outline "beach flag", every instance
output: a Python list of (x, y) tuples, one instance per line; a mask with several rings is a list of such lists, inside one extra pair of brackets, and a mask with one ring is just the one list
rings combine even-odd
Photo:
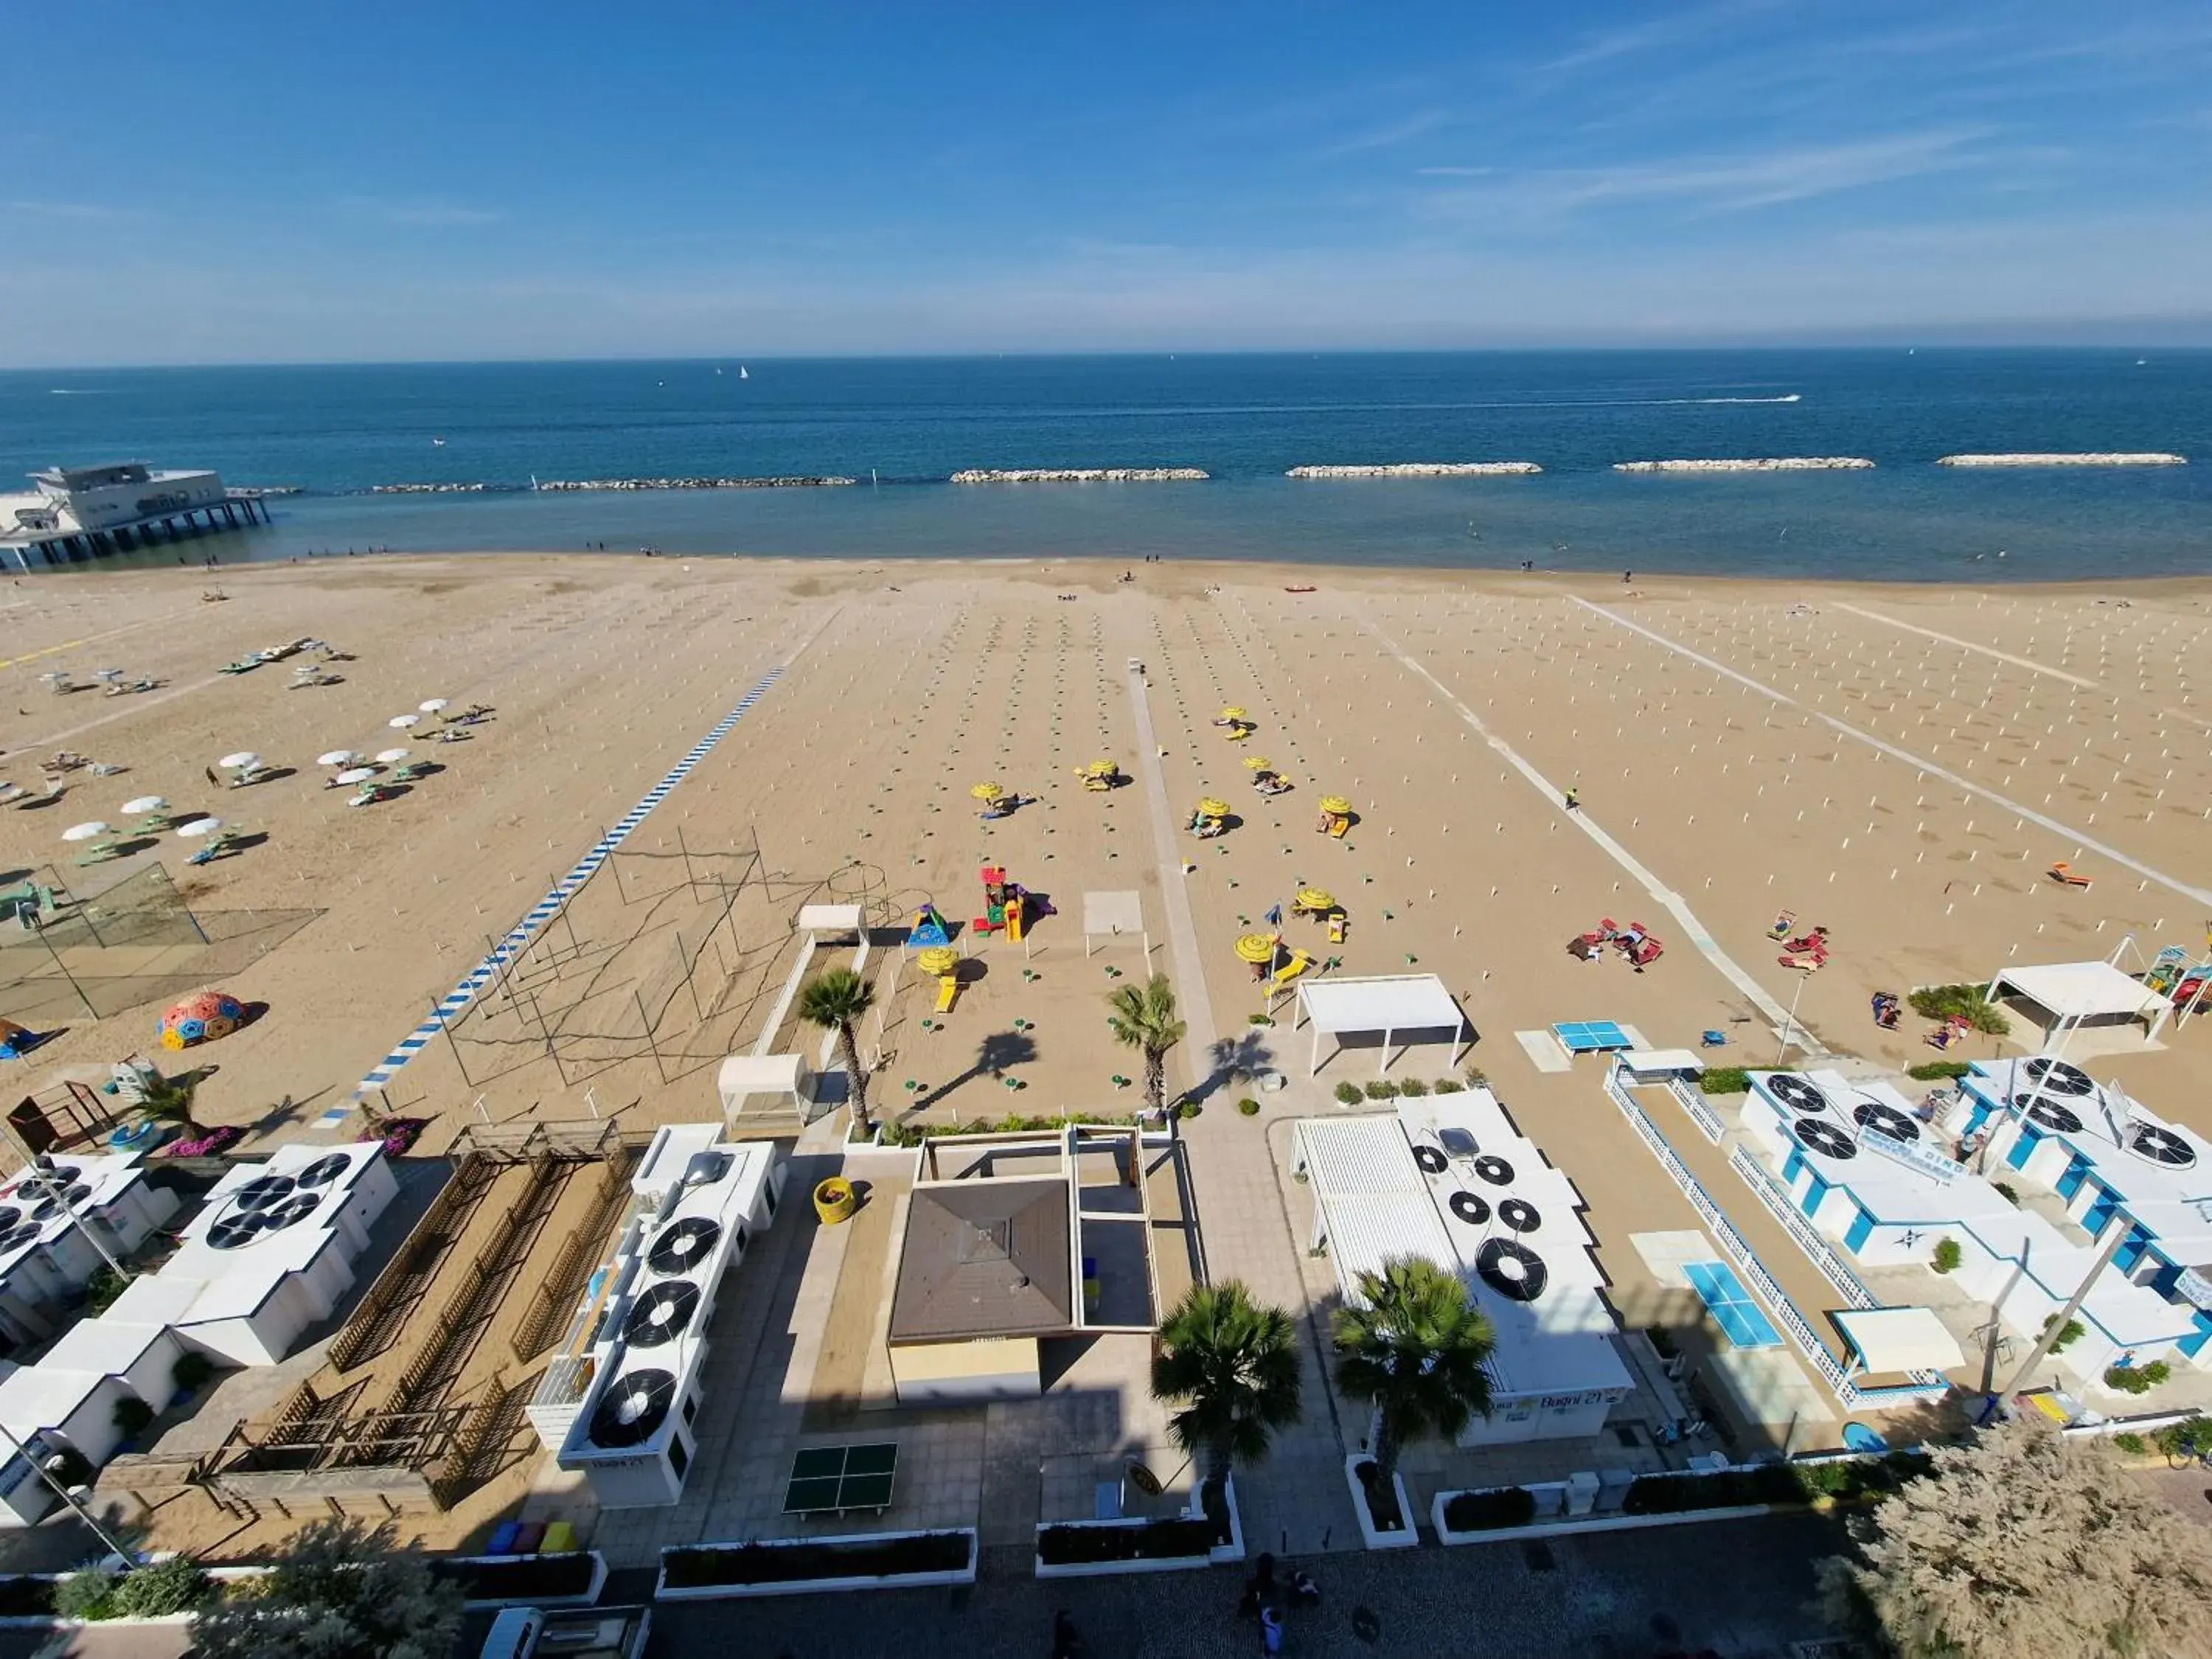
[(1279, 902), (1266, 913), (1265, 920), (1272, 927), (1279, 927), (1283, 920), (1282, 908)]

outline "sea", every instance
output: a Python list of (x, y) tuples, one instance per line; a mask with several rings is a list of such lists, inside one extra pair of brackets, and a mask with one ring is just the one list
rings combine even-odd
[[(1317, 565), (1658, 572), (1945, 582), (2104, 579), (2198, 574), (2212, 569), (2212, 351), (1899, 349), (1103, 356), (256, 367), (0, 372), (0, 488), (35, 467), (124, 460), (218, 469), (228, 484), (277, 489), (272, 524), (101, 563), (275, 560), (408, 551), (585, 550), (862, 558), (1277, 560)], [(1936, 465), (1954, 452), (2179, 452), (2189, 466), (1982, 471)], [(1782, 456), (1860, 456), (1872, 470), (1681, 476), (1618, 473), (1620, 461)], [(947, 481), (964, 468), (1202, 468), (1206, 481), (978, 485)], [(1537, 477), (1295, 480), (1297, 465), (1534, 461)], [(842, 487), (549, 492), (533, 481), (773, 477), (850, 477)], [(374, 493), (400, 484), (477, 487), (440, 493)]]

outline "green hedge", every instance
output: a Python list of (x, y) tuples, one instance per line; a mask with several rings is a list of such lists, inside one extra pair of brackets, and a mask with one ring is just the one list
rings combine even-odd
[(2009, 1019), (1986, 999), (1986, 987), (1978, 983), (1955, 983), (1921, 988), (1911, 992), (1908, 1000), (1915, 1012), (1929, 1019), (1943, 1020), (1962, 1016), (1975, 1030), (2002, 1037), (2010, 1032)]
[(1698, 1086), (1707, 1095), (1728, 1095), (1746, 1093), (1750, 1086), (1748, 1069), (1738, 1066), (1709, 1068), (1701, 1073)]
[(1037, 1534), (1037, 1556), (1047, 1565), (1070, 1565), (1139, 1560), (1180, 1559), (1207, 1557), (1214, 1543), (1215, 1528), (1210, 1521), (1175, 1518), (1152, 1521), (1138, 1525), (1114, 1527), (1060, 1525), (1045, 1527)]
[[(955, 1124), (884, 1124), (884, 1140), (886, 1146), (918, 1147), (925, 1138), (945, 1138), (1060, 1130), (1075, 1125), (1124, 1127), (1139, 1127), (1139, 1120), (1133, 1116), (1102, 1116), (1092, 1114), (1034, 1115), (1013, 1114), (1000, 1119), (968, 1121)], [(1178, 1115), (1195, 1115), (1195, 1111), (1186, 1109)]]
[(1971, 1067), (1966, 1062), (1940, 1060), (1915, 1065), (1907, 1068), (1906, 1075), (1911, 1079), (1922, 1081), (1955, 1080), (1969, 1076)]
[(671, 1550), (663, 1558), (666, 1584), (671, 1589), (793, 1582), (851, 1577), (876, 1577), (964, 1570), (969, 1564), (971, 1540), (965, 1533), (939, 1532), (856, 1542), (715, 1547)]
[(1493, 1489), (1458, 1492), (1445, 1503), (1443, 1516), (1446, 1526), (1454, 1531), (1465, 1532), (1523, 1526), (1533, 1521), (1536, 1509), (1534, 1495), (1521, 1486), (1510, 1486)]
[(1626, 1514), (1653, 1515), (1741, 1506), (1804, 1504), (1818, 1496), (1850, 1499), (1889, 1492), (1928, 1470), (1925, 1455), (1905, 1450), (1873, 1460), (1849, 1459), (1805, 1464), (1774, 1463), (1709, 1474), (1641, 1475), (1630, 1487), (1623, 1504)]

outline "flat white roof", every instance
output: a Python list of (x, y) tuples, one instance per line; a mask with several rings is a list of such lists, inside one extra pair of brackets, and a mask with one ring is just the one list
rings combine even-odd
[(1441, 978), (1432, 974), (1328, 979), (1300, 982), (1297, 991), (1301, 1010), (1319, 1030), (1333, 1036), (1345, 1033), (1461, 1029), (1466, 1022)]
[(1900, 1307), (1864, 1310), (1837, 1310), (1831, 1316), (1869, 1370), (1875, 1372), (1947, 1371), (1965, 1363), (1959, 1344), (1936, 1314), (1926, 1307)]
[(789, 1095), (799, 1088), (804, 1067), (803, 1057), (796, 1054), (763, 1055), (732, 1055), (724, 1059), (718, 1072), (717, 1091), (725, 1101), (755, 1094)]
[(1140, 896), (1137, 890), (1085, 891), (1083, 896), (1083, 932), (1087, 934), (1140, 933), (1145, 931)]
[(0, 1383), (0, 1423), (20, 1441), (37, 1431), (60, 1428), (112, 1379), (105, 1370), (63, 1370), (43, 1364), (18, 1370)]
[(798, 915), (797, 930), (802, 933), (860, 933), (863, 927), (863, 908), (858, 904), (817, 904), (803, 905)]
[(2139, 1014), (2157, 1006), (2160, 996), (2108, 962), (2098, 961), (2007, 968), (1994, 981), (2000, 990), (2008, 987), (2063, 1020)]
[(1341, 1290), (1348, 1299), (1355, 1299), (1358, 1279), (1363, 1272), (1378, 1272), (1390, 1261), (1414, 1255), (1449, 1267), (1457, 1261), (1396, 1116), (1375, 1114), (1334, 1119), (1302, 1119), (1296, 1123), (1295, 1136)]
[(1686, 1049), (1634, 1050), (1619, 1054), (1620, 1060), (1630, 1072), (1644, 1076), (1671, 1073), (1697, 1074), (1705, 1069), (1705, 1061), (1697, 1052)]
[(39, 1362), (38, 1368), (88, 1370), (118, 1376), (129, 1370), (153, 1346), (170, 1335), (167, 1324), (117, 1318), (112, 1311), (98, 1318), (82, 1321), (66, 1332)]

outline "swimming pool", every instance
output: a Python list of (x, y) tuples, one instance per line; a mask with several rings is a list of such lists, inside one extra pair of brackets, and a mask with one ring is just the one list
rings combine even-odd
[(1730, 1267), (1720, 1261), (1685, 1263), (1682, 1270), (1686, 1279), (1734, 1346), (1741, 1349), (1782, 1346), (1783, 1337)]

